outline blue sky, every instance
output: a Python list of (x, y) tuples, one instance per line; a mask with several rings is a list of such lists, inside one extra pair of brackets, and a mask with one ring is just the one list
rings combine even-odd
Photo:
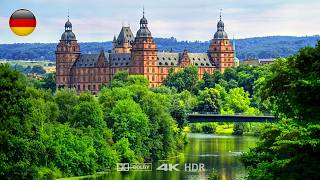
[[(218, 0), (145, 0), (141, 1), (137, 0), (117, 0), (113, 1), (109, 0), (0, 0), (0, 44), (7, 43), (55, 42), (57, 42), (63, 32), (68, 10), (70, 11), (70, 19), (73, 24), (73, 29), (79, 42), (99, 42), (112, 40), (113, 36), (118, 34), (121, 28), (122, 24), (129, 25), (135, 35), (139, 25), (138, 22), (142, 15), (142, 7), (145, 6), (146, 16), (149, 22), (149, 27), (154, 37), (175, 37), (179, 40), (210, 40), (216, 30), (216, 24), (219, 18), (219, 9), (223, 8), (223, 20), (225, 23), (225, 29), (230, 37), (241, 38), (261, 36), (282, 35), (291, 35), (300, 36), (320, 34), (320, 0), (314, 0)], [(11, 32), (8, 23), (8, 19), (14, 11), (21, 8), (25, 8), (30, 10), (35, 14), (38, 23), (35, 31), (32, 35), (25, 37), (18, 37)]]

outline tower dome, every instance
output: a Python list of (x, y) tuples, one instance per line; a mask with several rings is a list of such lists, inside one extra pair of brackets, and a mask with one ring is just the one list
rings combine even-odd
[(148, 23), (147, 20), (144, 15), (145, 14), (143, 9), (143, 16), (140, 20), (140, 28), (137, 32), (136, 37), (151, 37), (151, 33), (147, 26)]
[(67, 21), (65, 24), (65, 32), (62, 34), (61, 39), (61, 40), (66, 41), (76, 40), (76, 36), (75, 35), (72, 31), (72, 24), (69, 19), (69, 17)]
[(228, 39), (227, 33), (224, 31), (224, 22), (222, 20), (221, 15), (221, 11), (220, 13), (220, 19), (217, 24), (217, 30), (215, 34), (214, 35), (214, 39)]

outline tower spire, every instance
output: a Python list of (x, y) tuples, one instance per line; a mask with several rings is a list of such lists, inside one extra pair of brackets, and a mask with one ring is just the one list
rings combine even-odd
[(220, 9), (220, 22), (222, 18), (222, 9)]
[(67, 12), (68, 22), (69, 20), (69, 8)]
[(146, 17), (144, 16), (145, 14), (145, 10), (143, 5), (143, 17)]

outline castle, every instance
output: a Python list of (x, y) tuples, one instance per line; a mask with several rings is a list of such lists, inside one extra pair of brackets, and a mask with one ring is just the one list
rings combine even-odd
[(176, 71), (187, 66), (192, 65), (198, 67), (198, 78), (201, 79), (205, 72), (212, 74), (215, 71), (223, 71), (227, 68), (234, 66), (236, 61), (234, 54), (234, 46), (228, 38), (227, 34), (224, 30), (224, 23), (221, 19), (221, 14), (217, 26), (217, 30), (210, 44), (206, 53), (189, 53), (187, 49), (180, 53), (170, 52), (158, 52), (157, 46), (148, 27), (148, 23), (143, 11), (143, 16), (140, 20), (140, 27), (135, 37), (129, 27), (122, 27), (118, 37), (114, 37), (112, 44), (112, 51), (107, 53), (102, 51), (98, 54), (82, 54), (75, 35), (72, 31), (72, 23), (68, 20), (65, 24), (65, 32), (62, 34), (61, 39), (57, 46), (56, 53), (56, 88), (64, 87), (75, 88), (77, 92), (90, 91), (95, 94), (99, 91), (102, 85), (108, 83), (116, 72), (126, 70), (131, 74), (142, 75), (148, 79), (151, 87), (156, 87), (161, 85), (172, 67)]

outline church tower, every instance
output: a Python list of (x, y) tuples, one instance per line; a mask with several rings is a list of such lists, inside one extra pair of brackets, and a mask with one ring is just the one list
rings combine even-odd
[(143, 75), (149, 80), (150, 84), (150, 86), (154, 87), (159, 85), (160, 83), (159, 81), (157, 61), (157, 51), (158, 53), (157, 47), (151, 34), (151, 33), (148, 28), (148, 22), (146, 18), (145, 19), (144, 10), (143, 12), (143, 16), (140, 21), (140, 29), (137, 31), (135, 39), (132, 46), (131, 57), (131, 63), (130, 74), (139, 74)]
[(80, 48), (78, 43), (77, 42), (75, 34), (72, 31), (72, 25), (70, 21), (69, 22), (69, 17), (68, 15), (68, 19), (65, 25), (65, 32), (62, 34), (61, 39), (57, 46), (56, 53), (55, 51), (56, 57), (56, 84), (57, 88), (64, 87), (69, 87), (70, 89), (72, 82), (71, 69), (74, 64), (74, 63), (79, 56), (80, 54)]
[(232, 44), (228, 38), (227, 34), (224, 30), (224, 23), (222, 20), (221, 15), (221, 11), (220, 14), (220, 19), (217, 25), (217, 30), (209, 46), (208, 52), (210, 59), (214, 62), (218, 69), (222, 72), (227, 68), (234, 66), (234, 52)]

